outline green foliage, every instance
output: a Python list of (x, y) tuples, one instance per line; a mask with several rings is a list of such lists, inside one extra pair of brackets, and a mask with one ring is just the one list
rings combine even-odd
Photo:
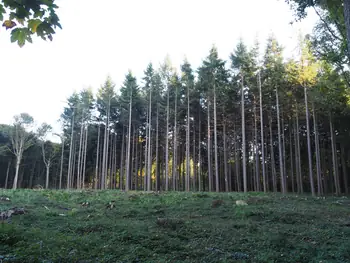
[[(11, 203), (0, 203), (0, 211), (14, 206), (23, 207), (27, 210), (26, 214), (12, 217), (12, 224), (0, 224), (0, 236), (4, 245), (0, 246), (0, 255), (15, 256), (17, 262), (67, 261), (72, 262), (85, 261), (104, 262), (237, 262), (238, 258), (245, 262), (346, 262), (350, 260), (348, 235), (350, 230), (343, 225), (348, 222), (348, 209), (346, 204), (338, 204), (345, 198), (335, 198), (317, 199), (306, 196), (262, 194), (264, 193), (246, 195), (237, 193), (221, 194), (204, 193), (200, 194), (182, 193), (165, 193), (161, 194), (140, 192), (124, 193), (117, 191), (36, 191), (26, 190), (8, 191), (0, 190), (0, 195), (10, 196)], [(223, 200), (223, 205), (212, 209), (212, 201), (218, 199)], [(235, 200), (247, 200), (248, 206), (235, 206)], [(115, 201), (116, 207), (110, 210), (106, 205)], [(81, 202), (90, 202), (88, 207), (81, 206)], [(249, 203), (253, 198), (261, 200), (255, 203)]]
[(32, 43), (32, 36), (35, 35), (45, 40), (52, 40), (56, 28), (62, 28), (58, 17), (56, 13), (58, 6), (56, 5), (54, 0), (42, 0), (26, 1), (4, 0), (0, 2), (0, 22), (4, 21), (2, 25), (7, 30), (11, 29), (11, 42), (16, 42), (20, 47), (24, 46), (26, 42)]

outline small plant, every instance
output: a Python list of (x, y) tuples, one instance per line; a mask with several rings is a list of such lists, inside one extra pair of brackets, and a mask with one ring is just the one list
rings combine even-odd
[(222, 200), (213, 200), (212, 203), (212, 208), (216, 208), (224, 204), (224, 201)]

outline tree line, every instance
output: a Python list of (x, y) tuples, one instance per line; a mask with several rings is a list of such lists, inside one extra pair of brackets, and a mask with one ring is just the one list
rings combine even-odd
[(122, 87), (117, 91), (112, 79), (108, 77), (95, 95), (90, 88), (70, 95), (61, 117), (63, 128), (60, 145), (46, 141), (46, 136), (51, 130), (46, 123), (34, 132), (25, 127), (32, 122), (29, 115), (23, 114), (16, 117), (14, 125), (0, 127), (0, 141), (3, 151), (0, 159), (1, 183), (4, 188), (29, 187), (39, 184), (49, 188), (82, 189), (86, 188), (103, 189), (182, 191), (261, 191), (310, 193), (314, 195), (349, 193), (348, 173), (350, 152), (349, 141), (349, 129), (348, 84), (345, 73), (328, 61), (317, 56), (312, 40), (308, 37), (300, 37), (297, 58), (285, 60), (283, 49), (272, 34), (262, 49), (257, 41), (251, 48), (240, 40), (228, 60), (221, 59), (214, 45), (196, 71), (186, 59), (179, 70), (175, 69), (167, 57), (158, 69), (151, 63), (147, 66), (142, 79), (138, 81), (130, 70), (126, 75)]

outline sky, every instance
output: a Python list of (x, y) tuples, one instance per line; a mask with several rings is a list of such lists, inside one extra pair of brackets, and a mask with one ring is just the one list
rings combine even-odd
[(45, 122), (53, 126), (55, 132), (60, 132), (59, 118), (68, 97), (75, 91), (90, 87), (96, 92), (110, 74), (118, 89), (129, 69), (140, 79), (150, 61), (157, 67), (168, 54), (174, 66), (179, 66), (186, 56), (195, 69), (207, 55), (213, 44), (218, 48), (219, 56), (226, 60), (233, 51), (239, 39), (242, 38), (248, 45), (252, 45), (255, 39), (259, 40), (263, 49), (268, 36), (272, 33), (285, 48), (285, 56), (291, 55), (296, 48), (298, 31), (309, 34), (318, 18), (312, 13), (300, 23), (289, 24), (294, 20), (293, 13), (284, 0), (119, 0), (56, 0), (56, 4), (60, 7), (58, 13), (63, 29), (57, 31), (52, 42), (47, 42), (35, 37), (33, 44), (27, 44), (21, 48), (10, 42), (10, 34), (1, 27), (0, 32), (0, 123), (12, 124), (13, 116), (22, 112), (26, 112), (33, 116), (37, 124)]

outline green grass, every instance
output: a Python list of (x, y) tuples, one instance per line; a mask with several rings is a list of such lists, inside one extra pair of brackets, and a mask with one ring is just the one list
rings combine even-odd
[[(23, 215), (14, 215), (10, 223), (0, 221), (0, 255), (7, 258), (13, 255), (12, 261), (8, 259), (3, 262), (202, 262), (350, 262), (350, 199), (330, 197), (317, 199), (306, 196), (286, 195), (288, 196), (258, 193), (243, 194), (237, 193), (222, 194), (210, 193), (167, 193), (161, 194), (136, 192), (126, 193), (118, 191), (45, 191), (22, 190), (10, 191), (0, 190), (0, 196), (8, 196), (12, 201), (0, 201), (0, 211), (15, 207), (25, 208), (27, 213)], [(248, 206), (235, 206), (235, 200), (248, 200)], [(223, 200), (223, 203), (213, 207), (213, 200)], [(82, 206), (83, 202), (88, 202), (88, 206)]]

